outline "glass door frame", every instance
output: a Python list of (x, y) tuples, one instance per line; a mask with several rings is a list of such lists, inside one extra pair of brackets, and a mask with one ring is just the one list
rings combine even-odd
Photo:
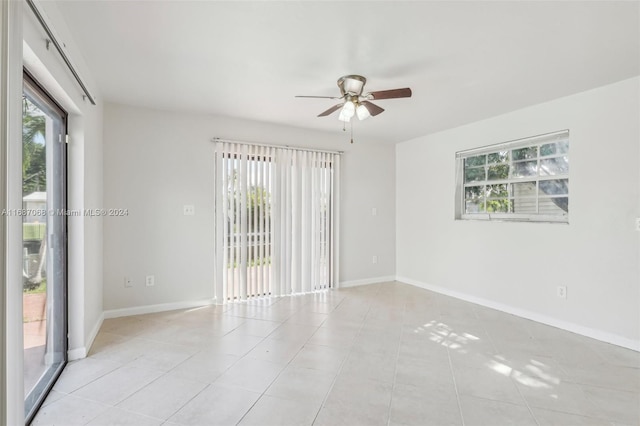
[[(45, 233), (47, 248), (46, 258), (47, 270), (47, 313), (52, 313), (56, 309), (55, 318), (47, 316), (45, 339), (49, 342), (52, 332), (54, 339), (59, 339), (58, 343), (62, 358), (57, 366), (47, 369), (29, 394), (25, 396), (25, 421), (28, 425), (33, 419), (68, 362), (68, 229), (67, 216), (62, 210), (67, 211), (67, 191), (68, 187), (67, 174), (68, 151), (65, 138), (68, 130), (68, 114), (40, 83), (24, 67), (23, 72), (23, 96), (27, 91), (30, 98), (37, 99), (39, 106), (43, 106), (61, 119), (60, 140), (53, 139), (54, 144), (60, 144), (55, 149), (60, 150), (52, 157), (59, 162), (50, 165), (60, 168), (54, 172), (59, 182), (49, 182), (47, 177), (47, 194), (50, 194), (50, 185), (59, 185), (59, 205), (51, 207), (49, 198), (45, 206), (47, 227), (54, 219), (61, 228), (57, 238), (50, 238), (55, 230), (47, 229)], [(48, 268), (54, 265), (49, 260), (50, 256), (54, 257), (54, 249), (50, 241), (62, 245), (55, 248), (58, 253), (55, 266), (56, 272), (55, 289), (54, 282), (49, 282), (49, 278), (53, 271)], [(55, 293), (56, 301), (60, 306), (51, 307), (48, 302), (51, 300), (50, 289)], [(61, 329), (50, 330), (54, 323)], [(50, 161), (47, 157), (46, 162), (48, 167)], [(46, 170), (48, 178), (51, 171)], [(48, 157), (49, 151), (44, 156)]]

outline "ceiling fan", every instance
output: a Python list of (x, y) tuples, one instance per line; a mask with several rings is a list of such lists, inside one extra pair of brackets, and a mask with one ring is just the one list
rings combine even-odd
[(372, 102), (370, 100), (377, 100), (412, 97), (412, 92), (410, 88), (405, 88), (362, 93), (366, 82), (366, 78), (359, 75), (347, 75), (336, 80), (342, 96), (337, 97), (325, 96), (295, 96), (302, 98), (313, 98), (342, 99), (341, 103), (335, 105), (318, 115), (318, 117), (322, 117), (327, 116), (340, 109), (340, 113), (338, 119), (344, 122), (349, 122), (355, 114), (361, 121), (371, 116), (376, 116), (385, 110)]

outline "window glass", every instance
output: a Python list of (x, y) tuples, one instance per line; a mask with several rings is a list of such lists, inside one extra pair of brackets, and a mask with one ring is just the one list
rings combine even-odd
[(510, 219), (532, 221), (554, 221), (567, 222), (569, 207), (569, 131), (562, 131), (489, 147), (476, 149), (468, 153), (461, 152), (456, 155), (461, 166), (458, 192), (462, 195), (461, 209), (456, 216), (465, 219)]

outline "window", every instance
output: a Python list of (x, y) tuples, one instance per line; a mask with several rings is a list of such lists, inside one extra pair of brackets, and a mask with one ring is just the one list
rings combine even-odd
[(458, 219), (509, 220), (558, 222), (568, 222), (569, 200), (569, 130), (552, 133), (456, 153), (458, 180), (456, 202)]

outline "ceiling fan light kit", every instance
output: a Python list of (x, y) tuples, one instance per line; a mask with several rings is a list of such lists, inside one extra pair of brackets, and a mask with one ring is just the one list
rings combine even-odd
[(336, 81), (341, 93), (341, 97), (317, 96), (297, 96), (295, 97), (312, 98), (343, 99), (342, 103), (333, 106), (327, 110), (319, 114), (318, 117), (322, 117), (327, 116), (340, 109), (338, 120), (345, 122), (350, 122), (354, 115), (360, 120), (364, 120), (371, 116), (376, 116), (385, 110), (369, 101), (375, 100), (411, 97), (412, 93), (410, 88), (395, 89), (382, 91), (369, 92), (363, 94), (363, 90), (366, 83), (366, 78), (359, 75), (345, 75)]
[(342, 107), (338, 118), (340, 121), (349, 122), (354, 115), (356, 110), (356, 106), (353, 100), (351, 99), (347, 99)]
[(356, 109), (356, 113), (359, 120), (365, 120), (365, 119), (370, 117), (371, 115), (369, 111), (366, 106), (367, 105), (360, 104)]

